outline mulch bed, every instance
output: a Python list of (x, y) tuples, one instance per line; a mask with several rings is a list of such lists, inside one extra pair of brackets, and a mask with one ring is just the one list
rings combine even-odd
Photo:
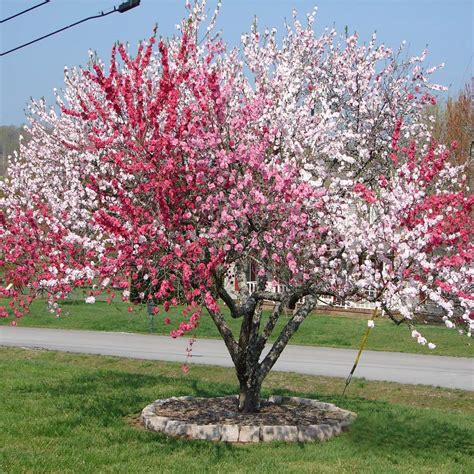
[(155, 409), (156, 415), (188, 423), (195, 423), (202, 425), (224, 424), (229, 425), (307, 425), (326, 424), (330, 425), (337, 424), (339, 420), (336, 413), (318, 409), (312, 406), (303, 405), (292, 402), (277, 404), (262, 400), (259, 413), (239, 413), (238, 408), (238, 402), (236, 398), (194, 398), (189, 400), (167, 400)]

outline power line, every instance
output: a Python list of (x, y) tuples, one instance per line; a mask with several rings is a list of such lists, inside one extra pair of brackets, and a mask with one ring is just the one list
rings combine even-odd
[(116, 7), (112, 10), (108, 12), (102, 12), (96, 15), (85, 18), (62, 28), (40, 37), (16, 47), (4, 52), (0, 53), (0, 57), (6, 55), (30, 45), (61, 32), (92, 19), (101, 18), (116, 12), (123, 13), (131, 9), (136, 7), (140, 5), (140, 0), (128, 0)]
[(65, 30), (73, 27), (81, 23), (88, 21), (92, 19), (103, 17), (115, 12), (118, 11), (114, 9), (106, 13), (102, 12), (98, 15), (92, 16), (86, 18), (71, 24), (60, 29), (40, 37), (21, 45), (11, 49), (5, 52), (0, 53), (0, 56), (3, 56), (18, 50), (35, 43), (40, 41), (44, 39), (59, 33)]
[(42, 3), (38, 4), (27, 9), (17, 13), (0, 21), (0, 25), (1, 24), (26, 13), (37, 8), (42, 6), (50, 2), (50, 0), (44, 0)]

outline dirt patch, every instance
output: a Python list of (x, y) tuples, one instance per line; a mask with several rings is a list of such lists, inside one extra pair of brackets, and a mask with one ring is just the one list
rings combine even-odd
[(301, 426), (323, 424), (331, 425), (336, 424), (340, 421), (340, 414), (334, 411), (322, 410), (310, 405), (303, 405), (290, 401), (278, 404), (264, 400), (258, 413), (242, 413), (238, 411), (238, 403), (236, 398), (229, 398), (202, 398), (167, 400), (155, 408), (155, 415), (187, 423), (197, 423), (201, 425), (213, 425), (217, 424), (234, 425), (297, 425)]
[(140, 414), (137, 414), (133, 415), (125, 416), (124, 419), (127, 424), (132, 427), (140, 430), (145, 431), (145, 428), (141, 419)]

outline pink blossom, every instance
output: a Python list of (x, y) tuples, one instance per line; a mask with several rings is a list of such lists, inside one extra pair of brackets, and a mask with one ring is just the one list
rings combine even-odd
[[(31, 102), (30, 141), (20, 143), (20, 159), (11, 162), (6, 180), (0, 184), (0, 296), (10, 302), (0, 310), (0, 317), (24, 316), (35, 296), (46, 293), (59, 300), (77, 288), (95, 287), (85, 300), (90, 303), (108, 288), (121, 288), (123, 301), (130, 301), (130, 289), (147, 299), (161, 302), (165, 311), (183, 301), (187, 311), (169, 334), (175, 338), (195, 330), (205, 307), (219, 326), (222, 303), (238, 314), (250, 296), (245, 285), (233, 285), (238, 270), (239, 279), (278, 280), (277, 288), (295, 296), (305, 294), (306, 301), (363, 299), (369, 290), (385, 305), (409, 321), (420, 301), (433, 301), (449, 315), (446, 326), (464, 325), (474, 308), (472, 266), (474, 255), (473, 197), (466, 192), (465, 168), (450, 166), (450, 149), (433, 144), (422, 107), (434, 99), (420, 59), (412, 63), (374, 41), (361, 45), (356, 34), (341, 43), (330, 30), (316, 34), (312, 14), (305, 25), (295, 19), (280, 42), (271, 33), (263, 43), (257, 26), (243, 38), (237, 53), (231, 53), (212, 35), (201, 45), (196, 40), (205, 17), (205, 4), (198, 0), (175, 37), (142, 43), (134, 56), (124, 45), (113, 46), (109, 61), (94, 60), (89, 67), (68, 70), (65, 91), (57, 95), (58, 112), (53, 113), (44, 101)], [(428, 343), (416, 330), (411, 334), (421, 344)]]

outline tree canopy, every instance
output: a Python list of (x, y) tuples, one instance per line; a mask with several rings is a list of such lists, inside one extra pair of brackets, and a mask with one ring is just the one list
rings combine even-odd
[[(0, 315), (21, 317), (40, 290), (59, 300), (77, 286), (120, 287), (128, 293), (131, 281), (149, 299), (168, 307), (185, 300), (184, 321), (170, 333), (176, 338), (195, 329), (204, 306), (218, 328), (234, 362), (241, 387), (240, 409), (257, 410), (261, 384), (296, 330), (323, 297), (366, 299), (370, 289), (372, 301), (395, 320), (410, 320), (419, 304), (431, 300), (444, 309), (446, 324), (472, 324), (473, 197), (465, 193), (463, 167), (450, 163), (451, 147), (435, 144), (423, 116), (424, 105), (436, 102), (433, 92), (442, 88), (428, 81), (435, 68), (423, 69), (424, 55), (403, 60), (401, 53), (377, 44), (375, 35), (367, 45), (359, 44), (357, 35), (339, 38), (333, 29), (316, 36), (313, 29), (314, 14), (309, 14), (305, 26), (295, 17), (279, 46), (275, 30), (259, 31), (256, 22), (238, 49), (228, 51), (219, 36), (211, 36), (214, 17), (201, 40), (205, 3), (195, 1), (175, 38), (144, 41), (133, 58), (123, 44), (113, 46), (109, 67), (92, 54), (89, 68), (65, 70), (66, 89), (56, 97), (60, 112), (39, 101), (32, 102), (30, 124), (31, 141), (20, 148), (21, 159), (12, 164), (0, 210), (1, 295), (12, 298), (10, 308), (0, 307)], [(267, 355), (261, 357), (264, 346), (286, 307), (295, 309)], [(231, 317), (243, 319), (239, 336), (233, 335), (218, 304), (219, 299), (230, 308)], [(249, 292), (244, 273), (250, 261), (257, 270), (257, 288)], [(240, 290), (236, 301), (226, 289), (225, 280), (232, 272)], [(274, 302), (271, 318), (262, 324), (262, 301)], [(413, 336), (424, 345), (428, 341), (417, 332)], [(273, 284), (282, 285), (283, 292), (270, 291)]]

